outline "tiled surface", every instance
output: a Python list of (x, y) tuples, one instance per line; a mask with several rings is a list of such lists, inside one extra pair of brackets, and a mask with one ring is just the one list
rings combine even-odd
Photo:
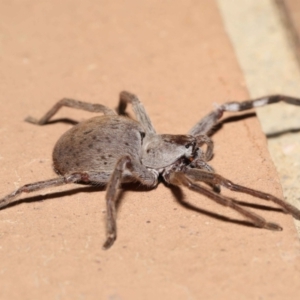
[[(281, 232), (272, 232), (247, 226), (241, 222), (242, 217), (213, 203), (202, 196), (186, 190), (172, 191), (162, 184), (151, 192), (130, 190), (123, 193), (118, 214), (118, 240), (111, 250), (104, 252), (101, 248), (105, 233), (104, 225), (105, 193), (74, 186), (46, 190), (41, 197), (31, 197), (29, 202), (19, 203), (0, 212), (0, 299), (258, 299), (298, 299), (300, 287), (299, 276), (300, 263), (298, 238), (291, 217), (270, 208), (269, 204), (247, 196), (227, 193), (243, 201), (261, 205), (250, 208), (268, 219), (280, 223), (285, 229)], [(51, 152), (56, 139), (71, 126), (61, 121), (42, 128), (21, 121), (29, 114), (40, 117), (57, 99), (66, 96), (116, 107), (118, 92), (125, 88), (139, 94), (158, 132), (183, 133), (213, 108), (213, 103), (233, 99), (240, 100), (248, 98), (245, 81), (234, 51), (227, 35), (216, 3), (209, 0), (199, 2), (149, 1), (95, 1), (63, 1), (39, 2), (29, 0), (20, 2), (1, 2), (0, 94), (1, 182), (2, 195), (26, 183), (54, 177), (51, 167)], [(252, 116), (239, 121), (226, 123), (213, 137), (216, 144), (213, 165), (222, 175), (240, 183), (282, 196), (279, 180), (267, 150), (265, 140), (257, 119)], [(69, 117), (76, 120), (88, 118), (90, 114), (63, 108), (56, 118)], [(176, 196), (190, 202), (194, 208), (186, 209), (176, 201)]]

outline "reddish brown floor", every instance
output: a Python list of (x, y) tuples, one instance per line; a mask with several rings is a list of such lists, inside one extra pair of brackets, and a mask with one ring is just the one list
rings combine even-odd
[[(159, 133), (184, 133), (217, 103), (232, 99), (241, 100), (247, 98), (247, 90), (233, 50), (226, 34), (215, 2), (210, 0), (196, 1), (80, 1), (76, 0), (39, 2), (28, 0), (20, 2), (1, 2), (0, 7), (0, 61), (0, 107), (1, 115), (0, 122), (1, 196), (24, 184), (54, 177), (51, 165), (51, 153), (54, 143), (70, 125), (60, 121), (41, 128), (22, 121), (27, 115), (40, 116), (59, 99), (66, 96), (116, 107), (119, 92), (124, 89), (138, 93)], [(36, 197), (0, 211), (0, 299), (298, 299), (300, 287), (300, 248), (292, 218), (275, 209), (269, 209), (272, 205), (243, 195), (231, 194), (240, 200), (262, 205), (253, 210), (270, 220), (280, 223), (285, 229), (281, 232), (271, 232), (240, 224), (241, 216), (214, 203), (202, 196), (182, 188), (182, 197), (196, 208), (188, 210), (182, 206), (168, 187), (162, 184), (150, 192), (130, 190), (124, 192), (118, 214), (118, 240), (111, 250), (105, 252), (101, 248), (105, 235), (105, 192), (74, 185), (45, 190), (42, 197)], [(240, 121), (227, 123), (214, 136), (216, 154), (212, 163), (218, 172), (234, 181), (282, 196), (279, 181), (267, 151), (265, 138), (255, 117), (251, 116)], [(91, 114), (64, 108), (56, 118), (87, 119)], [(227, 216), (228, 221), (222, 220), (216, 216)]]

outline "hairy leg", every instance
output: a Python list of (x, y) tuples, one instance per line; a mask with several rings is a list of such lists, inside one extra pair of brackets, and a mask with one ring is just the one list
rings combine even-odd
[(120, 98), (119, 103), (117, 110), (117, 112), (121, 115), (126, 115), (126, 108), (128, 103), (131, 103), (135, 114), (138, 121), (139, 122), (143, 125), (147, 134), (155, 134), (156, 132), (146, 111), (143, 105), (140, 101), (137, 96), (133, 94), (126, 91), (122, 91), (120, 94)]
[(67, 107), (79, 109), (92, 112), (97, 112), (102, 113), (106, 115), (116, 115), (115, 111), (103, 105), (99, 104), (91, 104), (89, 103), (67, 98), (63, 98), (56, 103), (41, 119), (36, 119), (30, 116), (25, 119), (25, 121), (38, 125), (43, 125), (47, 123), (54, 114), (56, 114), (59, 109), (63, 107)]
[(283, 95), (272, 95), (258, 98), (253, 100), (249, 100), (240, 102), (229, 102), (224, 104), (220, 106), (215, 110), (210, 113), (198, 122), (189, 132), (190, 135), (208, 134), (212, 128), (216, 125), (223, 115), (224, 112), (237, 112), (247, 110), (254, 108), (260, 107), (280, 102), (286, 102), (284, 103), (300, 106), (300, 98), (296, 98)]
[(205, 152), (204, 153), (204, 157), (200, 158), (205, 160), (206, 161), (207, 161), (211, 160), (213, 155), (213, 151), (214, 145), (212, 140), (206, 135), (197, 135), (196, 138), (197, 142), (197, 146), (200, 148), (203, 144), (206, 144), (207, 147)]
[(259, 191), (236, 184), (218, 174), (208, 172), (203, 170), (195, 169), (189, 169), (185, 172), (187, 176), (191, 176), (194, 180), (223, 186), (228, 189), (234, 191), (243, 193), (248, 194), (261, 199), (271, 201), (275, 203), (285, 210), (284, 211), (292, 215), (296, 219), (300, 220), (300, 212), (297, 208), (286, 202), (270, 194)]
[(275, 223), (267, 222), (265, 219), (249, 210), (242, 207), (236, 203), (231, 199), (220, 194), (218, 194), (196, 183), (185, 175), (184, 173), (180, 172), (175, 172), (170, 175), (170, 183), (174, 185), (183, 185), (187, 187), (192, 190), (204, 195), (211, 199), (217, 203), (230, 208), (236, 211), (245, 217), (253, 222), (256, 227), (265, 228), (271, 230), (283, 230), (279, 225)]
[(158, 174), (155, 174), (149, 171), (142, 165), (139, 162), (135, 161), (128, 156), (122, 156), (117, 163), (108, 183), (106, 195), (107, 215), (107, 238), (103, 246), (104, 249), (107, 249), (111, 247), (116, 239), (117, 235), (116, 216), (116, 199), (118, 188), (122, 182), (122, 178), (125, 172), (129, 172), (134, 179), (149, 187), (153, 187), (157, 185)]
[(16, 197), (23, 193), (29, 193), (51, 187), (64, 185), (66, 184), (73, 183), (81, 181), (82, 182), (89, 182), (89, 177), (88, 173), (72, 173), (72, 174), (62, 177), (58, 177), (53, 179), (27, 184), (21, 187), (15, 191), (9, 194), (0, 200), (0, 208), (2, 208), (8, 205), (14, 201)]

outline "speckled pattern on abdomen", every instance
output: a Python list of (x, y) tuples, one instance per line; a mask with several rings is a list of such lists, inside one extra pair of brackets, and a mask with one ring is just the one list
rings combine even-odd
[(134, 158), (141, 153), (141, 149), (142, 141), (141, 132), (145, 132), (140, 124), (133, 120), (122, 116), (98, 116), (82, 122), (73, 127), (61, 136), (54, 148), (53, 153), (53, 158), (54, 168), (57, 173), (63, 175), (69, 174), (73, 172), (82, 172), (86, 171), (93, 172), (103, 172), (111, 174), (119, 158), (127, 154)]

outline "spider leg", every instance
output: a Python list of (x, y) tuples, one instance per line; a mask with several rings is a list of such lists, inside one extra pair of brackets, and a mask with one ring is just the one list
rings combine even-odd
[(236, 211), (245, 217), (253, 222), (256, 227), (265, 228), (270, 230), (274, 230), (278, 231), (283, 229), (276, 223), (267, 222), (265, 219), (249, 210), (242, 207), (229, 198), (220, 194), (218, 194), (196, 183), (187, 176), (182, 172), (175, 172), (170, 174), (169, 182), (174, 185), (183, 185), (187, 187), (191, 190), (195, 191), (206, 196), (211, 199), (217, 203), (230, 208)]
[[(204, 153), (199, 149), (201, 151), (195, 159), (190, 163), (190, 167), (193, 168), (199, 169), (214, 173), (216, 171), (206, 162), (209, 160), (211, 160), (213, 153), (211, 147), (211, 152), (210, 154), (209, 144), (207, 144), (207, 149)], [(221, 189), (219, 184), (214, 184), (209, 182), (208, 185), (212, 187), (215, 192), (220, 193), (221, 191)], [(193, 180), (198, 180), (195, 178), (193, 178), (192, 173), (189, 177)], [(213, 142), (206, 136), (211, 142), (211, 146), (213, 147)], [(199, 136), (202, 137), (202, 136), (203, 135)]]
[(214, 145), (212, 140), (206, 135), (199, 135), (195, 136), (197, 142), (197, 146), (200, 148), (203, 144), (206, 144), (206, 151), (204, 153), (204, 157), (205, 161), (207, 161), (211, 160), (213, 155), (213, 151)]
[(157, 185), (158, 174), (155, 174), (149, 171), (142, 165), (138, 162), (134, 160), (129, 156), (126, 155), (119, 159), (111, 176), (108, 183), (106, 195), (107, 215), (107, 238), (103, 246), (103, 249), (107, 249), (111, 247), (116, 239), (117, 235), (116, 216), (116, 201), (117, 191), (122, 181), (122, 177), (126, 171), (130, 172), (132, 177), (146, 186), (153, 187)]
[(147, 134), (155, 134), (156, 132), (148, 115), (143, 105), (140, 101), (137, 96), (133, 94), (126, 91), (122, 91), (120, 94), (120, 98), (119, 103), (117, 110), (118, 114), (123, 115), (127, 115), (125, 111), (128, 103), (132, 103), (133, 110), (139, 123), (141, 123), (144, 127)]
[(65, 184), (74, 183), (80, 181), (87, 181), (88, 175), (85, 173), (75, 173), (62, 177), (58, 177), (53, 179), (27, 184), (21, 187), (10, 194), (1, 199), (0, 200), (0, 209), (8, 205), (13, 202), (16, 197), (23, 193), (29, 193), (51, 187), (64, 185)]
[(224, 112), (235, 112), (247, 110), (254, 108), (260, 107), (280, 102), (286, 102), (284, 103), (300, 106), (300, 98), (296, 98), (283, 95), (272, 95), (268, 96), (262, 97), (252, 100), (248, 100), (240, 102), (228, 102), (220, 106), (215, 110), (210, 113), (198, 122), (189, 132), (190, 135), (208, 134), (210, 130), (214, 127), (222, 116)]
[(56, 114), (59, 109), (63, 107), (67, 107), (79, 109), (92, 112), (100, 112), (105, 114), (106, 115), (116, 115), (115, 111), (103, 105), (99, 104), (93, 104), (72, 99), (67, 98), (63, 98), (56, 103), (42, 118), (38, 119), (32, 118), (34, 117), (28, 116), (25, 120), (25, 121), (38, 125), (43, 125), (47, 123), (54, 114)]
[(292, 215), (295, 219), (300, 220), (300, 212), (297, 208), (290, 204), (270, 194), (259, 191), (240, 185), (234, 183), (218, 174), (205, 171), (206, 170), (194, 169), (186, 169), (186, 176), (191, 176), (194, 180), (198, 181), (202, 181), (208, 183), (220, 185), (230, 190), (243, 193), (248, 194), (261, 199), (271, 201), (283, 208), (285, 212)]
[[(214, 173), (215, 171), (212, 167), (200, 158), (195, 160), (191, 163), (191, 166), (194, 168), (205, 170), (205, 171)], [(214, 192), (220, 193), (221, 192), (221, 188), (219, 184), (215, 184), (210, 182), (204, 182), (213, 188)], [(190, 178), (193, 180), (197, 181), (197, 176), (195, 177), (194, 178), (193, 174), (189, 174), (189, 178)]]

